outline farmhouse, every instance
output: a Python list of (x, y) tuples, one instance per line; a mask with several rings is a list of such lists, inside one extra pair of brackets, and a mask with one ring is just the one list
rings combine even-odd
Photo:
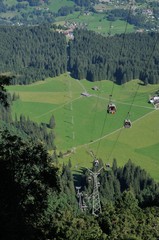
[(154, 96), (149, 99), (149, 103), (155, 104), (156, 103), (159, 101), (159, 96)]
[(154, 105), (159, 104), (159, 98), (158, 98), (154, 100)]
[(88, 97), (92, 96), (89, 94), (90, 93), (84, 92), (80, 94), (83, 96)]
[(155, 103), (155, 108), (158, 109), (159, 109), (159, 101), (156, 105)]
[(96, 91), (100, 89), (96, 86), (95, 86), (91, 88), (93, 89), (91, 90), (95, 90)]
[(159, 99), (158, 99), (153, 102), (155, 103), (153, 103), (155, 108), (158, 109), (159, 109)]

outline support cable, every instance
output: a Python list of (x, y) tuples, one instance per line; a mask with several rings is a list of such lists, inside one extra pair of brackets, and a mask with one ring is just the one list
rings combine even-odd
[[(125, 42), (125, 37), (127, 30), (128, 23), (128, 19), (131, 13), (132, 5), (131, 3), (129, 10), (127, 18), (124, 32), (123, 37), (121, 48), (119, 54), (119, 56), (118, 63), (119, 61), (120, 60), (123, 49)], [(103, 124), (101, 133), (100, 138), (100, 139), (97, 146), (96, 154), (97, 156), (100, 146), (101, 142), (101, 138), (103, 134), (105, 126), (107, 119), (108, 114), (106, 111), (105, 119)], [(113, 95), (115, 83), (113, 79), (113, 84), (110, 96), (111, 98)]]
[[(154, 52), (156, 48), (156, 46), (159, 40), (159, 35), (158, 35), (155, 42), (153, 47), (152, 50), (151, 54), (150, 55), (146, 64), (145, 65), (144, 71), (145, 69), (145, 72), (149, 64)], [(109, 161), (115, 148), (120, 136), (123, 129), (122, 127), (119, 132), (116, 140), (114, 144), (113, 145), (112, 149), (108, 158), (108, 162)], [(127, 114), (127, 116), (129, 116), (134, 102), (137, 95), (138, 91), (140, 87), (140, 84), (138, 84), (137, 88), (131, 103), (129, 110)]]
[[(101, 87), (102, 83), (101, 85), (101, 79), (100, 81), (99, 87), (98, 91), (96, 104), (94, 110), (95, 108), (95, 113), (94, 114), (92, 127), (91, 132), (91, 137), (90, 141), (94, 140), (93, 139), (93, 135), (95, 127), (93, 126), (95, 126), (97, 111), (97, 107), (99, 103), (99, 98)], [(112, 21), (110, 21), (110, 23), (108, 31), (108, 36), (112, 36), (111, 35)], [(102, 132), (104, 130), (103, 128)], [(87, 151), (90, 152), (90, 150)]]

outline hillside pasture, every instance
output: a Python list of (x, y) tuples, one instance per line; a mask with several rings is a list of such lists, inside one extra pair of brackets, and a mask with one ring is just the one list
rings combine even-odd
[[(55, 130), (57, 153), (61, 151), (64, 153), (71, 149), (75, 151), (68, 156), (59, 160), (60, 163), (67, 162), (70, 157), (74, 170), (80, 170), (81, 167), (90, 167), (93, 159), (90, 154), (91, 150), (98, 158), (102, 158), (103, 162), (111, 164), (115, 157), (119, 165), (121, 166), (130, 159), (136, 164), (147, 170), (156, 180), (159, 180), (158, 171), (159, 173), (159, 127), (158, 123), (159, 115), (159, 111), (154, 109), (153, 105), (148, 103), (149, 96), (159, 89), (159, 85), (151, 85), (143, 86), (137, 79), (120, 86), (106, 80), (93, 83), (85, 80), (76, 80), (70, 77), (69, 74), (64, 74), (58, 77), (41, 81), (31, 85), (23, 86), (8, 86), (10, 92), (19, 94), (20, 99), (14, 102), (13, 107), (13, 118), (15, 113), (19, 116), (22, 114), (39, 123), (48, 123), (52, 114), (54, 115), (56, 124)], [(111, 101), (117, 106), (117, 112), (113, 115), (107, 113), (107, 106), (110, 100), (110, 94), (112, 94)], [(128, 129), (123, 128), (123, 123), (125, 118), (130, 118), (132, 122), (132, 127)], [(81, 96), (81, 92), (87, 92), (92, 96), (88, 97)], [(92, 90), (92, 86), (98, 86), (99, 90), (97, 91)]]
[(52, 11), (57, 13), (60, 8), (66, 6), (70, 7), (74, 5), (74, 2), (73, 1), (65, 0), (51, 0), (49, 3), (49, 9)]
[(76, 12), (63, 17), (57, 17), (56, 20), (56, 24), (63, 24), (67, 21), (72, 22), (85, 24), (86, 28), (89, 30), (91, 30), (101, 34), (108, 35), (109, 31), (112, 35), (116, 34), (119, 34), (125, 32), (125, 28), (127, 33), (135, 31), (134, 30), (134, 26), (129, 24), (124, 21), (119, 20), (111, 22), (106, 19), (105, 14), (99, 13), (91, 13), (87, 15), (82, 12)]
[(9, 6), (11, 6), (17, 4), (17, 0), (4, 0), (4, 4), (5, 3)]

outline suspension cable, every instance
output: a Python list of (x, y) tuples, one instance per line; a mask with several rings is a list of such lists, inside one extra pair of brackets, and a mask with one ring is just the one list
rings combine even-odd
[[(119, 58), (118, 63), (119, 61), (120, 60), (123, 49), (125, 42), (125, 38), (127, 30), (128, 23), (128, 19), (131, 13), (132, 5), (131, 3), (129, 9), (129, 10), (127, 18), (124, 32), (123, 37), (121, 48), (119, 54)], [(101, 142), (101, 138), (103, 134), (105, 126), (105, 125), (107, 121), (108, 112), (107, 111), (105, 117), (101, 132), (100, 137), (100, 139), (97, 146), (96, 154), (97, 156), (100, 146)], [(113, 95), (115, 83), (113, 79), (113, 84), (111, 92), (112, 93), (108, 96), (110, 97), (114, 96)]]
[[(145, 72), (149, 64), (154, 52), (156, 48), (156, 46), (159, 40), (159, 35), (158, 35), (155, 42), (153, 47), (152, 50), (151, 54), (150, 55), (146, 64), (145, 65), (144, 71), (145, 69)], [(108, 158), (108, 162), (109, 161), (111, 157), (114, 150), (114, 148), (115, 148), (120, 136), (123, 129), (124, 128), (121, 128), (114, 144), (113, 145), (112, 149)], [(131, 103), (130, 108), (127, 114), (127, 116), (130, 115), (131, 110), (134, 102), (137, 95), (137, 93), (140, 87), (140, 84), (138, 84), (137, 88)]]

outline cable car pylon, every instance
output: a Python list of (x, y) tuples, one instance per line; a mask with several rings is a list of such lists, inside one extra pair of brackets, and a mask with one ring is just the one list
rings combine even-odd
[(93, 184), (93, 189), (92, 193), (88, 196), (89, 195), (82, 193), (84, 192), (80, 192), (81, 187), (76, 187), (77, 191), (77, 193), (79, 208), (82, 210), (80, 211), (84, 211), (87, 209), (91, 209), (92, 215), (97, 216), (102, 212), (101, 206), (99, 193), (98, 189), (100, 185), (100, 183), (98, 179), (100, 172), (103, 168), (102, 166), (99, 170), (95, 170), (97, 169), (99, 165), (99, 161), (98, 160), (94, 154), (92, 150), (88, 153), (93, 157), (93, 162), (94, 170), (86, 169), (88, 170), (90, 175), (89, 175), (88, 179), (89, 183), (91, 180)]
[(84, 200), (83, 196), (84, 196), (83, 192), (80, 192), (81, 186), (77, 187), (76, 186), (77, 194), (77, 198), (79, 199), (78, 202), (79, 208), (82, 210), (80, 211), (85, 211), (87, 207)]
[(96, 216), (97, 216), (101, 213), (102, 209), (101, 211), (101, 205), (100, 200), (99, 193), (98, 189), (100, 184), (98, 180), (98, 176), (103, 167), (101, 168), (96, 172), (94, 172), (89, 169), (88, 170), (91, 176), (92, 176), (93, 182), (93, 192), (91, 196), (92, 200), (92, 214)]

